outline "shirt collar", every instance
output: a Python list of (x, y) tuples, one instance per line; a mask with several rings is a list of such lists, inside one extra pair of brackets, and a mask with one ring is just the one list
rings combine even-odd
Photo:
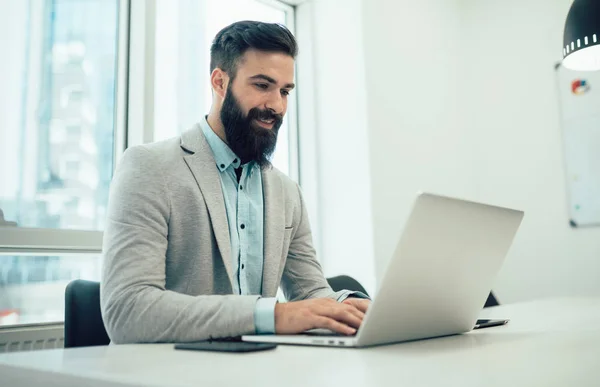
[(231, 164), (235, 169), (239, 168), (241, 164), (241, 160), (229, 147), (212, 129), (208, 123), (205, 115), (200, 121), (200, 125), (206, 139), (213, 153), (217, 168), (222, 172), (226, 170)]

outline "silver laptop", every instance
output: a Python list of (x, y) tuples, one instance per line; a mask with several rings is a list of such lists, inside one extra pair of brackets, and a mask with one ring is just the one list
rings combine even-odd
[(243, 341), (302, 345), (363, 347), (458, 334), (472, 330), (521, 223), (524, 213), (520, 211), (430, 194), (424, 193), (418, 195), (408, 221), (387, 268), (378, 291), (366, 314), (361, 326), (354, 336), (326, 335), (321, 332), (310, 332), (294, 335), (247, 335), (242, 337)]

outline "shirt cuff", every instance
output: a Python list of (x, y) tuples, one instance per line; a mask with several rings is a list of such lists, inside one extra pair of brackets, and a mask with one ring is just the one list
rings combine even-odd
[(256, 303), (254, 313), (254, 319), (256, 334), (275, 334), (275, 306), (277, 302), (277, 298), (259, 298)]
[(355, 291), (343, 290), (342, 293), (337, 299), (338, 302), (342, 302), (346, 299), (350, 297), (360, 298), (367, 299), (371, 299), (367, 295), (359, 291)]

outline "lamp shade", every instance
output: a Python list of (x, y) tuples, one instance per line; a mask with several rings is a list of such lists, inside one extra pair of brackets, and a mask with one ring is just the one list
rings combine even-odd
[(600, 0), (574, 0), (566, 19), (563, 42), (563, 65), (567, 68), (580, 71), (591, 71), (600, 70)]

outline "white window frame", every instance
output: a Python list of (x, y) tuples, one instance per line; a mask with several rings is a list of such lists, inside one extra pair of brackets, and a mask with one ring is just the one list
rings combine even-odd
[[(298, 99), (297, 97), (299, 85), (294, 93), (291, 93), (289, 97), (288, 108), (286, 115), (288, 120), (288, 150), (289, 172), (289, 177), (294, 180), (300, 182), (301, 177), (300, 175), (298, 129)], [(296, 11), (295, 7), (284, 2), (276, 0), (257, 0), (263, 3), (281, 10), (285, 12), (286, 18), (286, 27), (296, 36)], [(296, 75), (297, 73), (297, 62), (296, 64)]]
[[(156, 0), (119, 0), (119, 25), (117, 49), (117, 71), (114, 154), (113, 169), (117, 165), (127, 147), (153, 141), (154, 129), (154, 72)], [(5, 219), (5, 223), (0, 223), (0, 255), (54, 255), (77, 254), (100, 254), (102, 250), (103, 231), (97, 231), (19, 227), (11, 224), (11, 219)], [(290, 177), (298, 181), (300, 177), (298, 131), (298, 114), (296, 93), (292, 93), (288, 109), (289, 129), (289, 155)], [(287, 2), (276, 0), (257, 0), (286, 12), (286, 26), (295, 34), (295, 7)]]
[[(130, 48), (130, 66), (137, 70), (129, 75), (129, 90), (126, 139), (127, 146), (137, 145), (154, 141), (155, 124), (154, 120), (155, 62), (156, 0), (140, 1), (131, 2)], [(299, 165), (297, 99), (295, 92), (290, 95), (287, 115), (289, 131), (288, 137), (289, 145), (289, 173), (291, 178), (298, 181), (300, 177)], [(257, 0), (260, 2), (286, 12), (286, 25), (291, 32), (295, 34), (295, 7), (278, 0)]]

